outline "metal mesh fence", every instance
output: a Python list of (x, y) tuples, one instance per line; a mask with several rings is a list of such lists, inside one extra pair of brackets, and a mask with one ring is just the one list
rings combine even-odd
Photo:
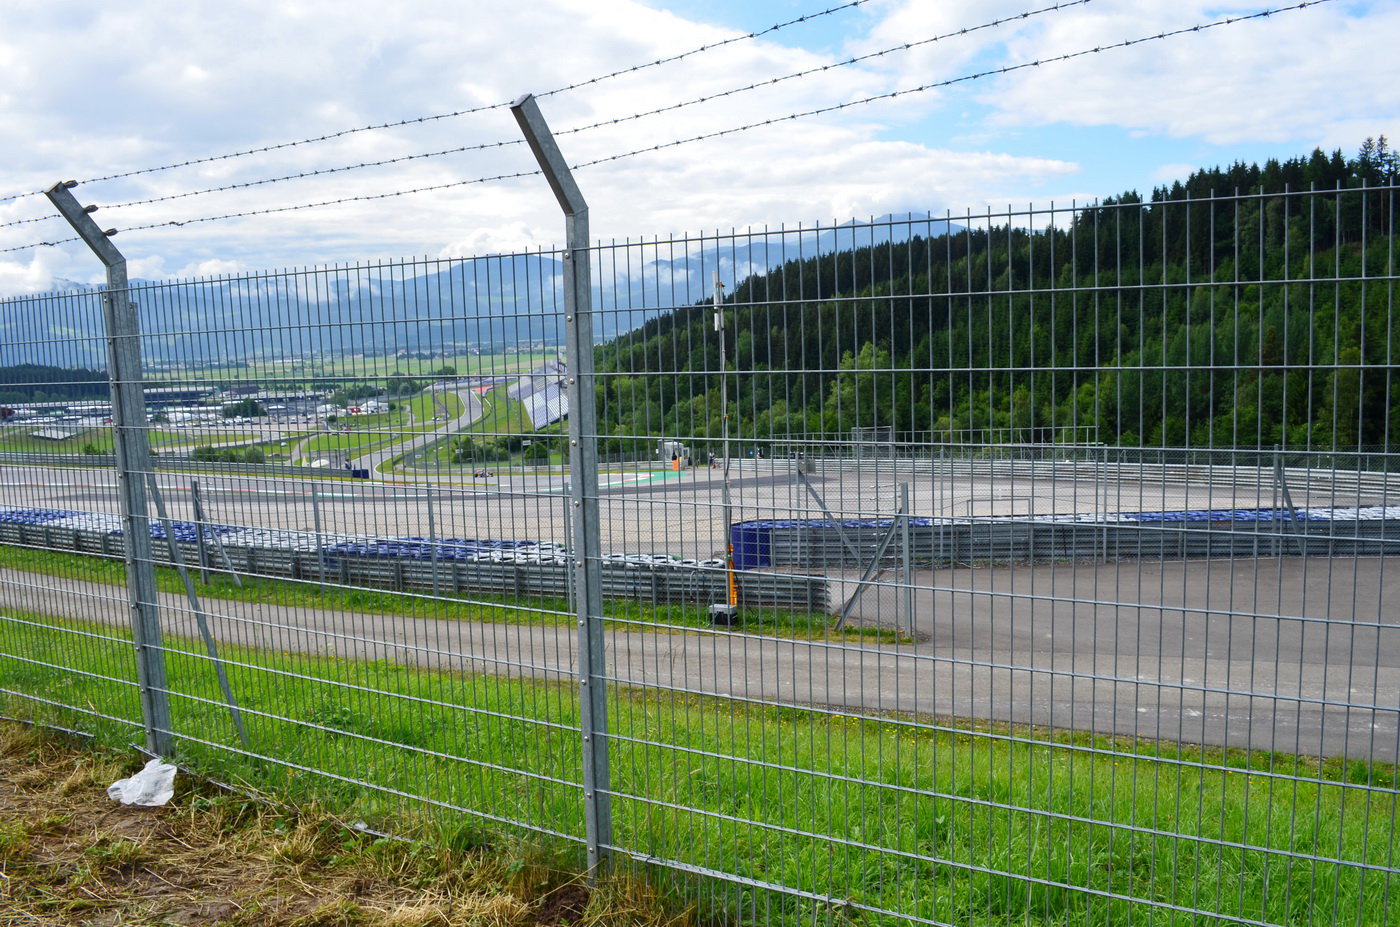
[[(1394, 924), (1400, 640), (1389, 558), (1400, 539), (1393, 446), (1394, 187), (1137, 202), (608, 243), (590, 249), (592, 364), (567, 355), (566, 254), (545, 252), (136, 285), (147, 421), (113, 425), (101, 294), (86, 292), (4, 302), (0, 351), (0, 684), (8, 713), (129, 739), (155, 736), (188, 765), (266, 787), (337, 800), (372, 828), (561, 842), (643, 870), (706, 918), (734, 922)], [(117, 440), (141, 434), (152, 450), (144, 471), (116, 467)], [(149, 491), (150, 515), (135, 517), (120, 502), (127, 481)], [(143, 560), (156, 577), (151, 602), (129, 592)], [(597, 482), (573, 483), (581, 453), (597, 454)], [(588, 633), (604, 645), (601, 664), (578, 656)], [(132, 621), (141, 609), (159, 614), (158, 639)]]

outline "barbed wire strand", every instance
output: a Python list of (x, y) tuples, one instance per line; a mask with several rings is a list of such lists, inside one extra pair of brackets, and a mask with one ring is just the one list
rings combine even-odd
[(1296, 4), (1183, 28), (1027, 62), (990, 69), (915, 87), (892, 91), (842, 103), (773, 118), (633, 150), (572, 165), (573, 169), (580, 169), (705, 140), (722, 137), (781, 123), (842, 110), (871, 103), (942, 88), (987, 77), (1001, 75), (1146, 43), (1294, 11), (1336, 1), (1332, 0), (1305, 0)]
[(928, 38), (905, 43), (862, 55), (784, 75), (646, 111), (596, 122), (583, 126), (561, 130), (555, 135), (567, 135), (614, 125), (672, 111), (774, 85), (788, 81), (834, 70), (877, 58), (1003, 25), (1007, 23), (1092, 2), (1092, 0), (1069, 0), (1053, 5), (1004, 17), (974, 26), (966, 27)]
[[(387, 199), (411, 194), (441, 190), (503, 180), (539, 175), (543, 172), (536, 169), (422, 186), (384, 193), (355, 195), (308, 203), (249, 210), (178, 220), (169, 220), (109, 230), (108, 235), (136, 231), (176, 227), (239, 218), (290, 212), (327, 206)], [(49, 241), (44, 241), (0, 249), (0, 254), (40, 247), (48, 247), (80, 240), (77, 236)]]
[[(891, 54), (910, 50), (950, 38), (971, 34), (1011, 22), (1092, 2), (1092, 0), (1070, 0), (1064, 2), (967, 27), (917, 41), (905, 43), (862, 55), (649, 110), (561, 130), (555, 135), (569, 135), (612, 126), (736, 95), (796, 79), (804, 78)], [(517, 138), (462, 146), (308, 171), (104, 205), (104, 210), (114, 210), (278, 183), (443, 156), (524, 144), (523, 139)], [(0, 223), (0, 228), (61, 219), (57, 214)]]
[[(702, 141), (899, 97), (928, 91), (988, 77), (1001, 75), (1146, 43), (1204, 31), (1334, 2), (1336, 0), (1304, 0), (1295, 4), (1149, 35), (1022, 63), (994, 68), (941, 81), (875, 95), (856, 100), (768, 119), (621, 153), (572, 165), (576, 170)], [(138, 231), (309, 209), (338, 204), (386, 199), (409, 194), (460, 187), (479, 183), (537, 175), (542, 172), (533, 170), (420, 187), (385, 193), (353, 196), (323, 201), (132, 226), (118, 231)], [(0, 249), (1, 254), (39, 247), (51, 246), (79, 240), (75, 237)]]
[[(448, 112), (360, 126), (331, 133), (263, 146), (83, 179), (76, 182), (81, 184), (126, 178), (319, 143), (361, 133), (443, 120), (504, 108), (510, 105), (509, 100)], [(844, 3), (755, 31), (734, 36), (694, 48), (681, 53), (610, 72), (537, 94), (537, 98), (547, 97), (593, 85), (655, 67), (671, 63), (735, 43), (759, 38), (765, 35), (864, 4), (870, 0), (849, 0)], [(0, 196), (0, 203), (41, 195), (44, 191), (38, 190)]]
[(57, 239), (50, 241), (45, 240), (27, 243), (22, 245), (12, 246), (0, 249), (0, 254), (10, 253), (44, 247), (52, 247), (67, 243), (79, 241), (79, 237), (71, 237)]
[(524, 139), (511, 139), (456, 147), (438, 151), (411, 154), (380, 160), (308, 171), (283, 176), (236, 183), (221, 186), (118, 203), (102, 207), (109, 210), (142, 205), (147, 205), (214, 193), (231, 191), (299, 179), (308, 178), (437, 157), (452, 154), (524, 144)]

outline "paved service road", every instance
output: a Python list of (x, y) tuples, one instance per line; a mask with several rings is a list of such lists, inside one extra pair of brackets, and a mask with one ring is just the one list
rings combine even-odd
[[(969, 568), (915, 572), (914, 606), (920, 651), (936, 659), (935, 674), (951, 669), (963, 682), (938, 701), (937, 712), (1177, 740), (1315, 754), (1346, 754), (1396, 762), (1400, 700), (1400, 587), (1385, 574), (1397, 571), (1397, 563), (1383, 559), (1253, 558), (1211, 561), (1148, 561)], [(886, 590), (856, 615), (872, 621), (897, 592)]]
[[(1397, 761), (1400, 700), (1400, 604), (1383, 582), (1385, 561), (1320, 559), (1219, 563), (1072, 565), (929, 571), (917, 578), (916, 621), (921, 641), (902, 645), (792, 641), (710, 631), (667, 633), (609, 630), (607, 639), (610, 685), (669, 688), (774, 703), (824, 706), (865, 716), (896, 711), (930, 717), (1008, 721), (1187, 742)], [(417, 666), (564, 678), (574, 675), (575, 630), (568, 626), (533, 626), (400, 618), (207, 601), (217, 637), (244, 645), (399, 662)], [(0, 570), (0, 611), (21, 610), (124, 624), (127, 608), (120, 588)], [(168, 631), (193, 639), (197, 631), (183, 596), (162, 595), (163, 616)], [(1344, 605), (1355, 620), (1328, 620), (1328, 612)]]
[[(199, 478), (210, 520), (233, 525), (312, 530), (319, 519), (326, 531), (394, 537), (429, 535), (430, 521), (438, 536), (565, 541), (567, 476), (558, 468), (501, 469), (489, 482), (439, 482), (435, 471), (397, 473), (392, 480), (350, 481), (309, 467), (304, 476), (161, 472), (158, 476), (173, 517), (190, 518), (189, 482)], [(1036, 511), (1083, 512), (1245, 507), (1271, 504), (1268, 492), (1214, 478), (1156, 484), (1115, 484), (1115, 495), (1108, 499), (1103, 486), (1067, 473), (1061, 478), (976, 477), (951, 490), (937, 472), (848, 469), (835, 462), (819, 466), (810, 480), (825, 505), (843, 517), (890, 516), (901, 484), (909, 484), (913, 515), (1024, 513), (1032, 495)], [(694, 559), (722, 555), (726, 537), (723, 471), (702, 467), (675, 472), (634, 465), (606, 465), (600, 478), (600, 531), (605, 552), (666, 553)], [(112, 469), (18, 466), (0, 469), (0, 506), (44, 506), (92, 512), (117, 512), (116, 474)], [(745, 459), (731, 468), (732, 520), (822, 517), (811, 494), (796, 480), (794, 461)], [(1295, 504), (1368, 504), (1387, 496), (1320, 494), (1313, 500), (1300, 487), (1294, 493)], [(404, 451), (401, 445), (360, 461), (374, 464)], [(433, 517), (428, 516), (428, 488), (432, 488)], [(480, 399), (475, 404), (465, 415), (480, 415)]]

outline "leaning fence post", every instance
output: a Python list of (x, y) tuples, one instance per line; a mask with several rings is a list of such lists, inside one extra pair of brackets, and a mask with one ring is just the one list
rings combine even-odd
[(312, 505), (314, 530), (316, 537), (317, 561), (317, 582), (324, 587), (326, 580), (326, 569), (325, 544), (317, 483), (312, 480), (310, 494)]
[(210, 560), (207, 541), (205, 518), (201, 502), (201, 496), (199, 483), (198, 479), (191, 479), (190, 483), (191, 501), (194, 517), (195, 530), (199, 561), (200, 580), (202, 584), (208, 585), (210, 581)]
[(438, 544), (433, 505), (433, 486), (426, 486), (425, 494), (428, 524), (430, 559), (432, 574), (432, 590), (434, 597), (440, 594), (438, 573), (439, 565)]
[(911, 544), (910, 517), (910, 485), (906, 482), (900, 484), (900, 510), (901, 528), (903, 603), (908, 632), (911, 639), (915, 636), (913, 583), (914, 582), (912, 564), (913, 554)]
[(45, 192), (50, 201), (106, 267), (107, 283), (103, 296), (111, 406), (124, 543), (129, 608), (137, 657), (137, 670), (147, 751), (160, 756), (170, 756), (172, 739), (163, 644), (159, 617), (145, 477), (153, 472), (142, 383), (139, 317), (129, 291), (126, 260), (109, 239), (114, 232), (103, 232), (68, 190), (75, 184), (66, 181)]
[(586, 835), (589, 869), (594, 876), (607, 859), (612, 838), (605, 681), (606, 665), (602, 623), (601, 554), (598, 495), (596, 399), (594, 381), (588, 207), (532, 95), (527, 94), (511, 105), (512, 111), (566, 218), (566, 249), (564, 255), (564, 304), (568, 358), (567, 384), (570, 478), (574, 536), (573, 551), (576, 614), (578, 625), (578, 658)]
[(154, 474), (150, 473), (148, 477), (150, 497), (154, 501), (158, 516), (163, 526), (170, 561), (179, 574), (193, 615), (211, 661), (240, 741), (245, 748), (250, 744), (238, 704), (232, 690), (224, 663), (219, 657), (216, 643), (184, 562), (173, 524), (170, 519)]

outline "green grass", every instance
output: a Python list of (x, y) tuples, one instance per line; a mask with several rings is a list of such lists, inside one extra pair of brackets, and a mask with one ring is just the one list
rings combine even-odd
[(415, 421), (428, 425), (443, 424), (435, 421), (438, 414), (440, 415), (438, 401), (446, 408), (449, 422), (463, 415), (464, 407), (462, 400), (454, 393), (433, 391), (418, 394), (406, 403)]
[[(341, 424), (352, 428), (350, 432), (319, 435), (310, 441), (301, 456), (313, 458), (331, 452), (366, 452), (441, 429), (446, 424), (437, 419), (439, 408), (435, 398), (446, 407), (449, 421), (457, 419), (465, 412), (462, 400), (456, 394), (424, 393), (399, 401), (401, 409), (390, 413), (342, 417)], [(286, 452), (315, 431), (296, 431), (270, 439), (256, 431), (211, 429), (204, 425), (198, 429), (178, 430), (167, 425), (153, 427), (147, 432), (152, 447), (197, 447), (211, 444), (230, 445), (239, 442), (263, 448), (270, 458), (285, 459)], [(109, 426), (88, 429), (71, 438), (56, 441), (33, 437), (29, 432), (44, 426), (36, 425), (22, 429), (12, 428), (0, 433), (0, 452), (41, 453), (60, 455), (109, 454), (114, 452), (113, 432)], [(528, 431), (528, 421), (523, 412), (523, 405), (516, 403), (519, 408), (501, 418), (499, 428), (510, 427)]]
[(385, 435), (358, 431), (346, 433), (323, 434), (309, 441), (298, 449), (300, 457), (313, 460), (330, 452), (350, 452), (354, 455), (366, 453), (389, 443), (395, 443), (401, 438), (396, 435)]
[(533, 426), (526, 412), (526, 406), (523, 402), (507, 398), (503, 390), (499, 388), (490, 392), (483, 398), (486, 408), (482, 418), (459, 433), (466, 435), (526, 434), (533, 432)]
[(226, 444), (243, 441), (248, 442), (267, 443), (271, 441), (263, 432), (230, 430), (196, 434), (193, 438), (166, 432), (151, 432), (152, 444), (181, 444), (188, 443), (200, 446), (211, 444)]
[[(479, 374), (500, 375), (527, 371), (557, 356), (557, 351), (529, 352), (510, 351), (497, 354), (479, 355), (463, 355), (425, 359), (385, 357), (334, 357), (283, 364), (253, 362), (222, 375), (217, 371), (200, 371), (196, 376), (213, 384), (241, 381), (257, 381), (271, 388), (296, 387), (324, 387), (326, 379), (380, 381), (388, 379), (396, 371), (417, 379), (434, 379), (434, 373), (445, 365), (454, 366), (460, 377)], [(187, 370), (162, 370), (147, 374), (147, 382), (188, 381), (191, 375)]]
[[(193, 448), (211, 445), (232, 446), (259, 446), (272, 453), (280, 450), (281, 441), (286, 440), (291, 444), (308, 434), (304, 432), (290, 434), (285, 437), (267, 438), (263, 432), (244, 430), (219, 430), (213, 429), (167, 430), (172, 426), (154, 426), (147, 431), (149, 443), (153, 448), (173, 449), (183, 447)], [(0, 434), (0, 452), (41, 453), (83, 456), (90, 449), (96, 453), (105, 455), (114, 453), (113, 429), (108, 426), (88, 430), (72, 438), (56, 441), (32, 437), (26, 428), (22, 433), (13, 429)]]
[(413, 437), (445, 428), (447, 423), (437, 419), (438, 409), (434, 396), (447, 408), (449, 421), (454, 420), (464, 412), (464, 405), (456, 394), (424, 393), (405, 400), (398, 400), (399, 408), (393, 412), (370, 415), (344, 416), (339, 419), (340, 426), (351, 430), (334, 434), (323, 434), (308, 442), (300, 451), (303, 458), (314, 458), (330, 452), (346, 452), (357, 455), (401, 443)]
[[(339, 420), (339, 425), (349, 430), (330, 434), (321, 434), (300, 447), (300, 456), (304, 459), (312, 459), (330, 452), (348, 452), (354, 456), (401, 443), (415, 436), (435, 431), (443, 427), (445, 423), (433, 420), (432, 411), (428, 411), (426, 419), (418, 418), (419, 412), (416, 407), (411, 417), (407, 410), (371, 415), (345, 416)], [(456, 414), (460, 414), (462, 408), (461, 401), (452, 396), (456, 404)], [(419, 397), (426, 400), (426, 409), (433, 409), (431, 400), (426, 397)]]
[[(86, 430), (73, 437), (57, 441), (34, 437), (28, 432), (39, 429), (43, 426), (34, 426), (21, 429), (8, 429), (0, 434), (0, 452), (71, 454), (76, 455), (84, 454), (89, 447), (98, 454), (110, 454), (114, 452), (113, 428), (101, 427)], [(192, 443), (190, 439), (180, 435), (151, 430), (148, 434), (151, 446), (169, 446)]]
[[(1167, 905), (1278, 924), (1357, 923), (1396, 924), (1392, 849), (1397, 802), (1394, 769), (1289, 756), (907, 719), (850, 719), (802, 708), (755, 707), (724, 699), (612, 687), (608, 697), (614, 842), (637, 856), (671, 859), (877, 908), (959, 925), (1225, 924), (1226, 920), (1172, 912)], [(252, 758), (223, 749), (235, 741), (210, 665), (197, 642), (167, 639), (172, 717), (181, 761), (208, 774), (295, 801), (316, 800), (370, 825), (415, 834), (442, 833), (443, 822), (455, 822), (457, 840), (489, 844), (517, 832), (484, 814), (575, 837), (584, 833), (578, 701), (572, 684), (229, 646), (221, 649), (249, 728)], [(66, 709), (13, 694), (0, 697), (4, 712), (95, 732), (118, 745), (140, 736), (129, 724), (94, 717), (94, 711), (131, 722), (139, 717), (130, 641), (118, 630), (71, 620), (11, 612), (0, 626), (0, 687), (71, 707)], [(698, 889), (676, 876), (701, 898), (702, 918), (745, 923), (901, 923), (892, 917), (755, 890)], [(469, 809), (465, 814), (404, 797)]]
[(406, 462), (412, 467), (425, 467), (437, 470), (454, 467), (468, 469), (484, 465), (494, 469), (520, 465), (531, 466), (557, 465), (563, 462), (562, 454), (552, 453), (546, 461), (517, 452), (507, 458), (459, 463), (454, 461), (455, 445), (453, 438), (461, 436), (534, 435), (559, 439), (561, 432), (556, 428), (546, 429), (537, 433), (530, 420), (523, 402), (507, 398), (502, 390), (496, 390), (483, 397), (485, 412), (478, 421), (439, 442), (413, 453)]

